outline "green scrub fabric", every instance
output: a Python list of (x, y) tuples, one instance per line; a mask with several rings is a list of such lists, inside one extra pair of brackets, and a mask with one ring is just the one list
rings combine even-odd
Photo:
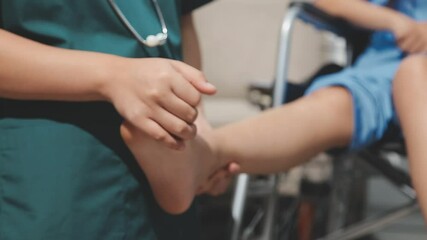
[[(187, 240), (198, 239), (199, 231), (194, 205), (185, 215), (172, 216), (165, 213), (156, 205), (144, 175), (120, 138), (119, 127), (122, 119), (109, 103), (97, 102), (75, 103), (0, 99), (0, 240), (126, 240)], [(201, 1), (187, 1), (183, 9), (179, 0), (159, 0), (169, 32), (169, 38), (166, 46), (150, 49), (139, 44), (118, 19), (106, 0), (0, 0), (0, 22), (3, 29), (42, 43), (63, 48), (109, 53), (126, 57), (161, 57), (181, 59), (180, 16), (200, 5)], [(145, 36), (160, 31), (159, 19), (150, 0), (116, 0), (131, 21), (138, 23), (137, 28)]]

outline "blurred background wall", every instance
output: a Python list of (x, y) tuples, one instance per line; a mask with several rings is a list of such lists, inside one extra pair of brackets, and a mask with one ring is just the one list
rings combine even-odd
[[(245, 93), (245, 88), (249, 82), (257, 81), (272, 82), (275, 71), (280, 27), (289, 1), (285, 0), (217, 0), (195, 12), (195, 17), (203, 54), (204, 70), (210, 81), (217, 85), (219, 90), (218, 97), (243, 97)], [(325, 39), (312, 28), (301, 24), (297, 24), (293, 42), (292, 61), (290, 68), (290, 78), (294, 80), (302, 79), (309, 75), (316, 70), (325, 57)]]
[[(204, 71), (210, 81), (218, 87), (218, 94), (214, 97), (205, 98), (206, 114), (213, 125), (220, 125), (248, 117), (257, 113), (257, 109), (249, 105), (245, 98), (247, 86), (252, 82), (263, 82), (270, 83), (274, 80), (280, 30), (282, 21), (286, 12), (290, 0), (216, 0), (198, 10), (194, 13), (203, 55), (203, 65)], [(290, 77), (291, 81), (301, 81), (314, 72), (325, 61), (332, 55), (331, 50), (336, 52), (337, 48), (330, 39), (309, 26), (299, 23), (295, 27), (291, 56)]]

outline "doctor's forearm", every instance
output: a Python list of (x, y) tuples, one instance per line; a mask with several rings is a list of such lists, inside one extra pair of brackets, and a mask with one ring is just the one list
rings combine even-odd
[(363, 0), (316, 0), (315, 5), (326, 12), (334, 16), (345, 19), (361, 27), (373, 30), (384, 30), (393, 31), (396, 25), (400, 25), (407, 21), (412, 21), (408, 17), (390, 8), (375, 5)]
[(184, 62), (198, 69), (202, 69), (202, 61), (200, 47), (197, 32), (194, 23), (192, 13), (182, 16), (181, 28), (182, 38), (182, 42)]
[(0, 97), (25, 100), (55, 100), (78, 101), (107, 100), (102, 93), (102, 89), (106, 79), (115, 77), (114, 69), (125, 59), (111, 55), (96, 53), (61, 49), (41, 44), (24, 38), (0, 29)]

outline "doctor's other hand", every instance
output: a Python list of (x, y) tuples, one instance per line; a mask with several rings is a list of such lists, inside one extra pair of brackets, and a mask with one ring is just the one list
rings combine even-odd
[(102, 87), (102, 94), (111, 102), (122, 117), (149, 136), (173, 149), (183, 149), (185, 140), (193, 139), (195, 137), (197, 130), (194, 124), (198, 114), (197, 107), (201, 100), (201, 94), (206, 94), (210, 95), (215, 94), (216, 88), (211, 84), (207, 82), (203, 74), (198, 70), (182, 62), (167, 59), (157, 58), (148, 58), (136, 59), (120, 58), (119, 62), (114, 64), (114, 71), (115, 75), (110, 77)]
[(203, 194), (207, 194), (213, 196), (218, 196), (225, 193), (229, 187), (230, 184), (234, 178), (234, 176), (240, 173), (240, 165), (236, 163), (232, 162), (231, 163), (224, 167), (220, 169), (219, 169), (210, 176), (207, 182), (206, 182), (201, 186), (199, 188), (197, 192), (197, 195)]
[(418, 22), (413, 20), (409, 18), (404, 17), (395, 23), (392, 28), (392, 32), (394, 33), (398, 46), (406, 53), (413, 54), (425, 52), (427, 51), (427, 22)]

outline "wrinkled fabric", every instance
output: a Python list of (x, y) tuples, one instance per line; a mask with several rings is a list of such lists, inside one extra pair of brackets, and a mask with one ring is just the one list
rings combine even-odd
[[(396, 113), (393, 105), (392, 94), (392, 81), (401, 61), (405, 56), (398, 46), (392, 33), (387, 31), (377, 31), (372, 34), (370, 44), (363, 54), (358, 58), (353, 66), (349, 67), (338, 73), (321, 77), (317, 79), (309, 88), (305, 94), (309, 94), (321, 88), (332, 86), (341, 86), (349, 90), (353, 98), (354, 128), (352, 140), (348, 150), (355, 150), (363, 147), (381, 139), (391, 125), (397, 123)], [(397, 0), (394, 5), (397, 10), (418, 21), (427, 21), (427, 1), (421, 0)], [(386, 5), (388, 0), (372, 0), (371, 2), (378, 5)]]

